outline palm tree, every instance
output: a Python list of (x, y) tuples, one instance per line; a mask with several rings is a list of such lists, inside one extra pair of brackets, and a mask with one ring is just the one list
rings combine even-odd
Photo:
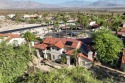
[(50, 28), (49, 29), (50, 25), (50, 20), (48, 20), (46, 19), (47, 28), (48, 32), (48, 36), (50, 36), (49, 32)]
[(80, 50), (79, 49), (75, 49), (73, 52), (75, 60), (74, 63), (75, 61), (77, 67), (78, 66), (80, 65), (79, 60), (79, 56)]
[(34, 34), (30, 32), (27, 32), (23, 34), (23, 36), (26, 40), (29, 48), (29, 56), (31, 56), (31, 61), (33, 65), (33, 69), (35, 70), (34, 58), (32, 57), (34, 57), (32, 51), (31, 45), (30, 42), (35, 40), (36, 38)]
[(116, 19), (112, 25), (112, 29), (114, 29), (117, 35), (117, 31), (118, 32), (120, 28), (119, 27), (121, 23), (121, 21), (117, 20)]
[(54, 28), (57, 28), (57, 32), (59, 33), (59, 39), (60, 37), (59, 27), (59, 23), (60, 22), (56, 21), (54, 23)]
[(75, 25), (71, 25), (73, 24), (69, 25), (71, 32), (71, 38), (73, 36), (72, 34), (73, 32), (74, 27), (75, 29)]
[(69, 19), (65, 16), (64, 15), (62, 19), (64, 24), (65, 24), (66, 34), (66, 39), (67, 37), (67, 29), (66, 24), (68, 20)]

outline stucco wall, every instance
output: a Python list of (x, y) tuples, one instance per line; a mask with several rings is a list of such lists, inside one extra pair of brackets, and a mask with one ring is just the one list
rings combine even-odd
[[(90, 68), (92, 66), (92, 62), (91, 61), (86, 59), (82, 57), (81, 56), (80, 61), (81, 66), (85, 66), (86, 68)], [(84, 65), (82, 62), (83, 60), (85, 63)]]
[(125, 73), (125, 64), (121, 64), (121, 68)]
[(60, 59), (60, 55), (64, 53), (61, 53), (65, 50), (63, 48), (58, 50), (57, 49), (56, 47), (51, 47), (50, 50), (43, 50), (43, 53), (47, 54), (46, 53), (52, 54), (51, 55), (51, 59), (54, 60)]
[(26, 38), (14, 38), (10, 40), (9, 43), (9, 44), (13, 44), (15, 40), (16, 41), (18, 42), (18, 45), (20, 45), (26, 42), (25, 39)]

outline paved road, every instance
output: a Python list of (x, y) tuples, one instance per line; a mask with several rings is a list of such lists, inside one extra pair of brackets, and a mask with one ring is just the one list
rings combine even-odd
[[(27, 30), (39, 28), (47, 27), (49, 25), (39, 25), (35, 26), (27, 27), (15, 29), (12, 30), (0, 31), (0, 33), (9, 33), (22, 31)], [(69, 23), (74, 23), (72, 22), (66, 22)], [(54, 24), (50, 24), (50, 26), (52, 25)], [(64, 23), (59, 23), (62, 24)]]
[(37, 26), (27, 27), (16, 29), (3, 31), (0, 31), (0, 33), (10, 33), (15, 32), (22, 31), (30, 29), (40, 28), (42, 26), (41, 25)]

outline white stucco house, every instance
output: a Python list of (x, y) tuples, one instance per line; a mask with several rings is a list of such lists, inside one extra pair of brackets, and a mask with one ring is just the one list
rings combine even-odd
[(123, 52), (121, 63), (121, 68), (125, 73), (125, 49), (124, 47)]
[(12, 18), (16, 16), (15, 14), (8, 14), (7, 16), (10, 18)]
[(68, 38), (51, 38), (53, 37), (49, 38), (51, 37), (47, 38), (43, 41), (44, 42), (40, 44), (36, 44), (34, 47), (36, 48), (37, 52), (37, 56), (40, 57), (54, 61), (58, 61), (62, 59), (62, 57), (65, 57), (66, 61), (67, 66), (68, 65), (71, 65), (76, 64), (75, 61), (74, 54), (74, 50), (77, 49), (81, 50), (83, 52), (78, 53), (77, 56), (79, 57), (78, 60), (80, 64), (79, 64), (80, 66), (91, 67), (93, 60), (93, 54), (95, 53), (90, 50), (88, 50), (86, 49), (88, 48), (86, 44), (86, 48), (81, 49), (84, 44), (80, 41), (74, 39)]
[(21, 38), (21, 36), (16, 34), (0, 34), (0, 42), (5, 41), (7, 41), (8, 44), (12, 44), (19, 45), (26, 43), (25, 38)]
[(0, 16), (0, 20), (4, 20), (5, 18), (5, 16), (1, 15)]
[(96, 23), (96, 21), (92, 21), (88, 24), (91, 26), (95, 25)]
[(39, 18), (39, 15), (35, 14), (30, 15), (28, 14), (24, 14), (23, 17), (25, 19), (38, 18)]

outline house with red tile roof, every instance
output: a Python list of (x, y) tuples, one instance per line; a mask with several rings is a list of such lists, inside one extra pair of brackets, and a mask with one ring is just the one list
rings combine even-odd
[[(75, 59), (74, 56), (74, 50), (77, 49), (81, 50), (83, 52), (78, 53), (77, 57), (78, 56), (79, 57), (78, 60), (80, 64), (79, 65), (87, 67), (87, 68), (91, 66), (93, 61), (93, 53), (90, 49), (86, 48), (88, 47), (81, 49), (84, 44), (80, 41), (75, 39), (67, 38), (55, 38), (49, 37), (45, 39), (42, 44), (37, 44), (34, 46), (39, 53), (36, 54), (40, 54), (37, 56), (40, 56), (44, 58), (49, 59), (53, 61), (61, 61), (61, 58), (64, 57), (65, 57), (66, 61), (66, 64), (70, 65), (75, 64), (74, 59)], [(86, 50), (88, 51), (85, 51)]]
[(125, 47), (123, 50), (123, 54), (121, 64), (121, 68), (124, 72), (125, 70)]
[(121, 29), (118, 33), (118, 35), (125, 36), (125, 27), (121, 28)]
[(13, 44), (20, 45), (26, 42), (25, 39), (26, 38), (21, 38), (21, 36), (17, 34), (0, 34), (0, 42), (5, 41), (9, 44)]

